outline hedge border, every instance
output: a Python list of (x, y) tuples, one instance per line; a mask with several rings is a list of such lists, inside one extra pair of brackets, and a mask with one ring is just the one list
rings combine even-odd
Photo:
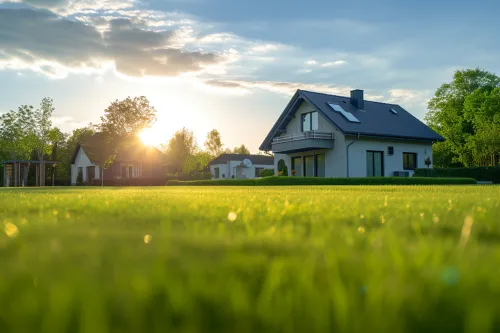
[(415, 177), (436, 177), (440, 178), (445, 177), (461, 177), (473, 178), (479, 181), (485, 181), (500, 182), (500, 167), (470, 167), (466, 168), (430, 168), (426, 169), (424, 168), (415, 170)]
[(171, 180), (167, 182), (167, 186), (287, 186), (310, 185), (462, 185), (477, 184), (476, 180), (469, 178), (446, 178), (424, 177), (379, 177), (357, 178), (323, 178), (301, 177), (275, 177), (270, 177), (251, 179), (206, 180), (194, 181), (183, 181)]

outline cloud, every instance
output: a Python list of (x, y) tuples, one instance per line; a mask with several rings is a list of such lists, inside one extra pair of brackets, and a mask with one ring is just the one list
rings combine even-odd
[(71, 15), (77, 13), (92, 13), (104, 9), (109, 11), (112, 10), (118, 10), (132, 8), (136, 1), (134, 0), (14, 0), (13, 2), (25, 3), (26, 4), (33, 7), (40, 8), (49, 9), (61, 15)]
[(64, 18), (45, 10), (21, 9), (0, 9), (0, 68), (21, 69), (28, 68), (52, 77), (63, 77), (70, 72), (101, 72), (114, 64), (117, 71), (123, 74), (139, 77), (148, 76), (174, 76), (188, 72), (199, 72), (207, 66), (219, 64), (224, 60), (220, 55), (198, 51), (181, 50), (174, 45), (176, 31), (154, 31), (137, 28), (130, 19), (114, 19), (109, 21), (109, 28), (100, 32), (96, 27)]
[(294, 94), (299, 89), (304, 90), (308, 90), (338, 95), (348, 96), (350, 93), (351, 87), (331, 84), (314, 84), (290, 82), (257, 81), (233, 80), (223, 80), (213, 79), (205, 81), (205, 84), (216, 87), (223, 88), (242, 89), (251, 91), (255, 89), (270, 91), (290, 96)]
[(430, 98), (432, 97), (432, 91), (428, 90), (424, 90), (420, 91), (419, 90), (401, 89), (392, 89), (388, 91), (390, 96), (387, 102), (398, 104), (412, 106), (425, 106)]
[(312, 59), (307, 61), (306, 60), (305, 64), (310, 66), (314, 66), (318, 64), (318, 62), (316, 60)]
[(329, 62), (321, 64), (321, 67), (333, 67), (340, 66), (346, 64), (346, 61), (342, 60), (336, 60), (338, 61)]

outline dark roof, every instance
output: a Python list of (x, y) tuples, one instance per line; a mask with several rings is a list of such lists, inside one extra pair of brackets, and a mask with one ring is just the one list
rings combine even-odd
[(237, 154), (223, 154), (210, 162), (210, 165), (217, 164), (224, 164), (230, 161), (242, 161), (245, 159), (249, 159), (253, 164), (264, 165), (274, 165), (274, 156), (259, 155)]
[[(271, 144), (273, 137), (277, 135), (277, 131), (281, 129), (285, 129), (291, 119), (290, 115), (294, 114), (305, 100), (312, 105), (337, 127), (338, 129), (346, 135), (355, 135), (381, 137), (425, 141), (444, 141), (444, 138), (435, 132), (429, 127), (399, 105), (393, 104), (370, 101), (364, 101), (364, 109), (360, 110), (350, 103), (350, 97), (345, 97), (307, 91), (298, 90), (260, 147), (261, 150), (271, 150)], [(358, 123), (350, 122), (341, 114), (332, 110), (327, 103), (339, 104), (346, 111), (354, 115), (360, 122)], [(390, 109), (396, 110), (398, 114), (393, 114)]]
[[(73, 165), (80, 148), (82, 148), (91, 162), (97, 165), (101, 165), (114, 153), (115, 149), (106, 139), (106, 136), (101, 133), (97, 133), (89, 137), (84, 138), (81, 142), (78, 143), (73, 154), (72, 161)], [(123, 144), (123, 147), (119, 149), (114, 161), (133, 162), (137, 162), (145, 160), (152, 162), (160, 162), (163, 154), (157, 149), (152, 147), (148, 147), (136, 140), (121, 140), (116, 142)]]

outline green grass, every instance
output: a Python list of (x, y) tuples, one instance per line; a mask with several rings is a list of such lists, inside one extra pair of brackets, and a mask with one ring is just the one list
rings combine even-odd
[(243, 187), (82, 188), (0, 190), (0, 222), (4, 230), (0, 234), (0, 332), (82, 332), (89, 333), (112, 332), (475, 332), (500, 331), (500, 186), (475, 186)]

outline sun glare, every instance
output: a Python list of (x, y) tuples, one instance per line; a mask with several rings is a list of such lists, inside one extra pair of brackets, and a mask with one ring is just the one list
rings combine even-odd
[(163, 143), (164, 139), (162, 133), (159, 133), (156, 129), (152, 128), (148, 128), (143, 130), (143, 131), (139, 133), (139, 137), (144, 144), (150, 146), (154, 146)]

